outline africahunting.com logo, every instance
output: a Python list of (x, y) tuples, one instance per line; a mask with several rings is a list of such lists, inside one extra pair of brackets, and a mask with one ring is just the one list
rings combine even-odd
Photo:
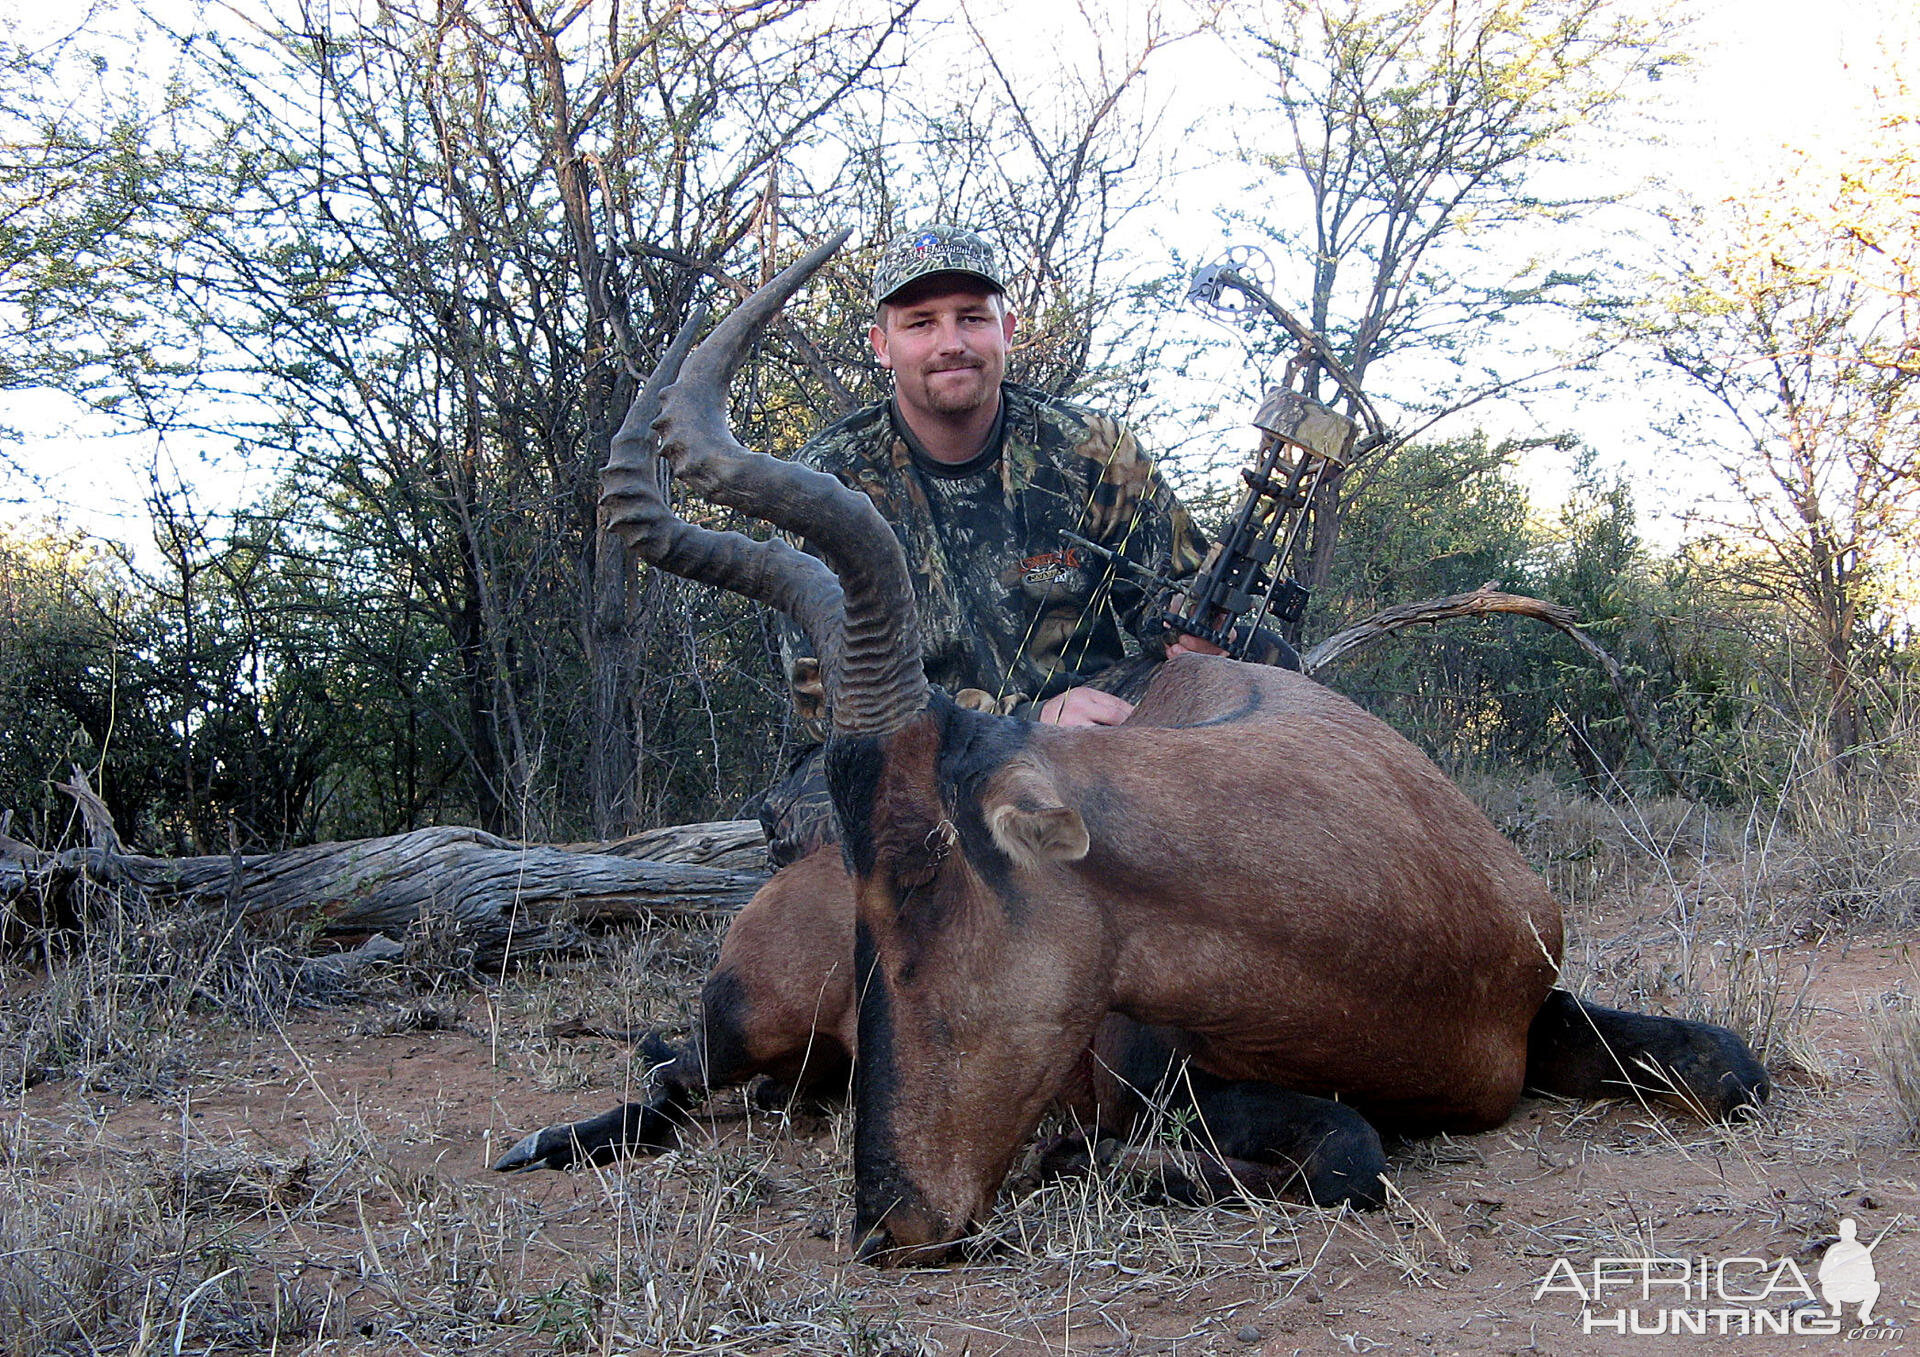
[(1870, 1243), (1860, 1242), (1855, 1220), (1840, 1221), (1837, 1240), (1826, 1249), (1811, 1284), (1796, 1260), (1752, 1257), (1670, 1256), (1597, 1257), (1584, 1267), (1557, 1257), (1536, 1286), (1535, 1301), (1560, 1294), (1578, 1299), (1582, 1332), (1589, 1334), (1739, 1336), (1792, 1335), (1838, 1336), (1846, 1340), (1883, 1340), (1901, 1337), (1902, 1328), (1873, 1320), (1881, 1290), (1872, 1255), (1886, 1230)]

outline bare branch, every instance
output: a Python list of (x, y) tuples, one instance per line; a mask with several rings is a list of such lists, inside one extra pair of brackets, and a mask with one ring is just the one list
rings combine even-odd
[(1409, 627), (1465, 618), (1482, 618), (1498, 614), (1520, 616), (1544, 623), (1565, 634), (1600, 667), (1621, 703), (1637, 739), (1675, 793), (1683, 790), (1682, 782), (1659, 749), (1616, 660), (1580, 628), (1572, 609), (1538, 599), (1501, 592), (1491, 581), (1470, 593), (1402, 604), (1387, 608), (1326, 638), (1301, 657), (1302, 672), (1314, 677), (1348, 654)]

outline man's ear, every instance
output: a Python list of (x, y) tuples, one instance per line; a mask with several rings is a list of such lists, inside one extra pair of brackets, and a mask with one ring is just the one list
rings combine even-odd
[(885, 331), (878, 323), (870, 326), (869, 335), (870, 345), (882, 369), (892, 370)]
[(1017, 316), (1012, 310), (1006, 309), (1003, 299), (1003, 315), (1002, 319), (1003, 337), (1005, 341), (1011, 342), (1016, 328)]

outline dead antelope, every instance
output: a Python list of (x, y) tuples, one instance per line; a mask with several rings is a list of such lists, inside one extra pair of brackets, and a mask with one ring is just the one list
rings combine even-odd
[[(852, 937), (787, 956), (754, 940), (778, 937), (778, 907), (742, 913), (743, 936), (706, 991), (705, 1052), (670, 1072), (685, 1085), (751, 1072), (754, 1033), (811, 1023), (854, 1061), (856, 1226), (860, 1257), (883, 1263), (936, 1259), (986, 1214), (1012, 1160), (1049, 1105), (1083, 1076), (1110, 1014), (1154, 1030), (1217, 1086), (1268, 1091), (1245, 1146), (1275, 1145), (1272, 1163), (1309, 1163), (1307, 1191), (1362, 1203), (1378, 1199), (1379, 1129), (1405, 1134), (1484, 1130), (1507, 1119), (1524, 1086), (1588, 1098), (1637, 1091), (1722, 1119), (1744, 1114), (1768, 1096), (1769, 1079), (1743, 1043), (1724, 1028), (1601, 1010), (1554, 988), (1562, 942), (1561, 913), (1538, 877), (1462, 793), (1409, 742), (1344, 698), (1294, 673), (1189, 655), (1162, 666), (1126, 726), (1062, 730), (963, 710), (924, 681), (909, 574), (898, 541), (865, 498), (829, 477), (742, 449), (725, 422), (726, 387), (756, 334), (845, 238), (813, 252), (738, 307), (687, 360), (654, 426), (682, 487), (803, 538), (820, 556), (684, 524), (662, 500), (640, 401), (616, 441), (604, 488), (611, 523), (649, 562), (789, 611), (817, 641), (834, 722), (826, 758), (847, 883), (834, 897)], [(638, 1105), (527, 1137), (498, 1166), (530, 1167), (630, 1144), (659, 1143)], [(811, 985), (844, 960), (850, 987), (756, 1023), (755, 998)], [(1274, 1173), (1271, 1186), (1302, 1188), (1290, 1172)]]

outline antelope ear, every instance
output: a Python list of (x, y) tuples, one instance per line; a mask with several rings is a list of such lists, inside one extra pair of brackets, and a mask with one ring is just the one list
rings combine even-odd
[(1076, 861), (1086, 856), (1091, 845), (1081, 814), (1064, 803), (1049, 773), (1026, 759), (1016, 759), (1001, 770), (989, 784), (981, 801), (984, 819), (994, 841), (1019, 868), (1032, 868), (1046, 861)]

